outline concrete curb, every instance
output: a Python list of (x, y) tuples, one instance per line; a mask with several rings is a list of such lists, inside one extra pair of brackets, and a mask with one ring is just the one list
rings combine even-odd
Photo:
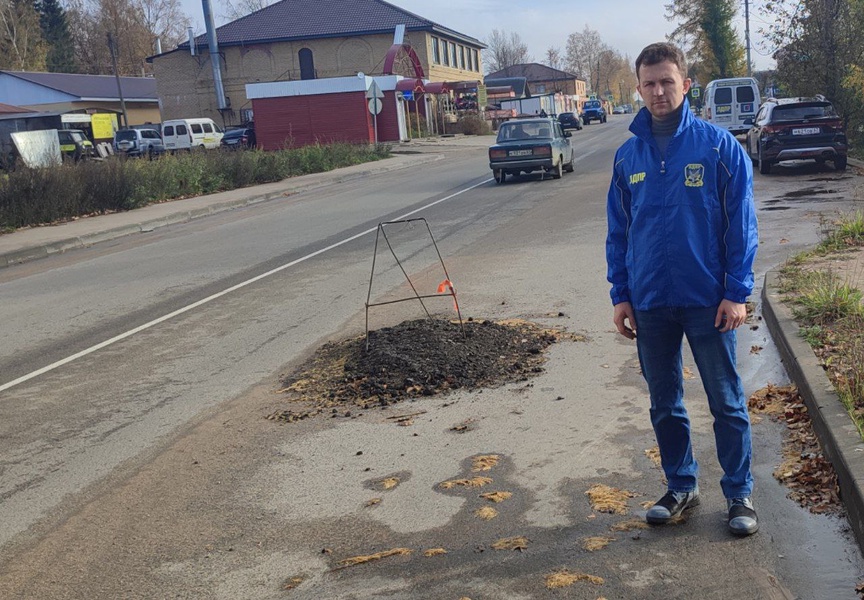
[[(388, 163), (386, 158), (382, 162), (367, 163), (368, 168), (356, 171), (348, 171), (351, 167), (283, 180), (284, 186), (264, 192), (255, 192), (256, 188), (275, 185), (269, 184), (247, 188), (249, 195), (229, 200), (218, 200), (215, 193), (212, 204), (193, 209), (183, 208), (184, 200), (169, 201), (162, 206), (177, 207), (173, 211), (152, 219), (147, 219), (78, 236), (54, 240), (21, 248), (10, 252), (0, 253), (0, 268), (6, 267), (47, 257), (53, 255), (138, 233), (151, 232), (161, 227), (190, 221), (202, 217), (250, 205), (290, 196), (298, 193), (424, 164), (443, 159), (442, 155), (429, 153), (412, 155), (410, 160), (401, 160)], [(126, 214), (135, 215), (134, 210)]]
[(860, 548), (864, 549), (864, 466), (864, 443), (813, 351), (801, 336), (798, 324), (794, 321), (791, 309), (783, 302), (778, 291), (778, 272), (771, 271), (766, 274), (762, 295), (764, 317), (772, 337), (777, 345), (782, 361), (806, 404), (816, 433), (828, 458), (837, 472), (842, 500), (848, 514), (848, 519)]

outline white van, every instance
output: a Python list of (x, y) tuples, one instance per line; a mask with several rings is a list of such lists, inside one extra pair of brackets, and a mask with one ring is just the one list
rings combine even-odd
[(727, 129), (735, 135), (749, 130), (760, 104), (760, 94), (757, 82), (754, 78), (744, 78), (713, 79), (705, 88), (703, 117), (713, 124)]
[(163, 143), (166, 151), (173, 152), (184, 150), (219, 148), (223, 133), (217, 124), (209, 118), (191, 118), (164, 121), (162, 125), (162, 133)]

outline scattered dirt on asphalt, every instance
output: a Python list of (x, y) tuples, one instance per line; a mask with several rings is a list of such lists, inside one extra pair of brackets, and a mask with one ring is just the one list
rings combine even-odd
[(493, 479), (486, 477), (479, 476), (469, 479), (458, 479), (446, 481), (439, 484), (439, 487), (443, 489), (451, 489), (457, 487), (482, 487), (492, 483)]
[(786, 423), (787, 435), (783, 448), (783, 462), (774, 470), (774, 477), (786, 485), (790, 490), (788, 496), (813, 513), (837, 513), (843, 510), (840, 500), (837, 476), (832, 465), (825, 457), (812, 426), (808, 410), (803, 400), (794, 386), (769, 386), (753, 394), (747, 402), (751, 412), (767, 414)]
[(447, 550), (443, 548), (434, 548), (432, 549), (428, 549), (423, 552), (424, 557), (432, 557), (447, 554)]
[(584, 338), (522, 320), (490, 321), (469, 320), (464, 322), (464, 333), (458, 322), (439, 319), (418, 319), (404, 322), (396, 326), (370, 331), (368, 351), (365, 337), (325, 344), (294, 374), (283, 377), (283, 390), (289, 401), (304, 404), (302, 408), (279, 410), (267, 416), (272, 420), (295, 422), (327, 411), (333, 416), (352, 417), (351, 409), (364, 409), (392, 404), (403, 400), (435, 395), (458, 389), (471, 390), (525, 380), (542, 373), (546, 348), (562, 339), (580, 340)]
[(480, 494), (480, 497), (490, 501), (494, 503), (499, 503), (504, 501), (512, 497), (512, 493), (504, 491), (495, 491), (497, 492), (492, 492)]

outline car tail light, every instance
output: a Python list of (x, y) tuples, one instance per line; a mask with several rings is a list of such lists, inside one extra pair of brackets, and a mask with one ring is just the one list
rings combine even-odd
[(506, 158), (507, 154), (506, 150), (500, 149), (493, 149), (489, 151), (490, 159), (499, 159)]
[(533, 151), (534, 155), (539, 156), (551, 156), (552, 154), (551, 146), (546, 145), (544, 146), (538, 146), (534, 147)]

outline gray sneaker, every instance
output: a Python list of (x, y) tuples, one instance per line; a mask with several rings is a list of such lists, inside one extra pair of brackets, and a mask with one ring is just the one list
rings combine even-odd
[(691, 492), (679, 492), (669, 491), (650, 508), (646, 514), (646, 521), (650, 524), (666, 524), (673, 518), (679, 515), (685, 510), (699, 505), (700, 501), (698, 487)]
[(748, 496), (744, 498), (735, 498), (727, 500), (728, 510), (728, 527), (733, 534), (740, 536), (746, 536), (751, 535), (757, 532), (759, 528), (757, 515), (754, 509), (752, 501)]

